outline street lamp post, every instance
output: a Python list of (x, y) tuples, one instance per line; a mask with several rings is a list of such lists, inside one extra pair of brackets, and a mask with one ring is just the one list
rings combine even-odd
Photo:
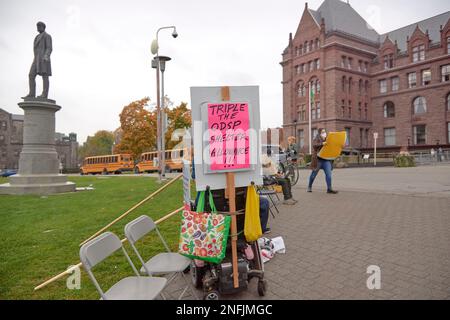
[[(161, 155), (160, 153), (161, 149), (160, 128), (160, 80), (159, 76), (160, 70), (159, 72), (160, 66), (158, 54), (152, 61), (152, 68), (156, 68), (156, 74), (157, 96), (156, 106), (157, 114), (157, 137), (156, 137), (158, 156), (157, 158), (158, 162), (158, 167), (159, 179), (162, 180), (162, 176), (161, 165), (160, 166), (161, 160)], [(154, 46), (155, 40), (152, 44), (152, 54), (154, 49), (153, 44)]]
[(374, 132), (373, 134), (374, 140), (374, 166), (376, 166), (377, 154), (377, 146), (378, 132)]
[(165, 105), (164, 82), (164, 75), (166, 62), (171, 60), (171, 58), (166, 56), (158, 56), (159, 63), (161, 74), (161, 116), (160, 114), (161, 120), (161, 156), (161, 161), (163, 164), (161, 168), (161, 178), (165, 180), (165, 142), (166, 124)]
[[(152, 54), (156, 55), (154, 59), (156, 66), (156, 75), (157, 97), (157, 138), (159, 175), (159, 181), (165, 179), (165, 153), (161, 150), (165, 149), (164, 141), (162, 111), (161, 103), (160, 86), (160, 78), (161, 60), (159, 54), (159, 47), (158, 36), (160, 31), (164, 29), (173, 29), (172, 36), (175, 39), (178, 35), (175, 26), (168, 26), (159, 28), (156, 33), (156, 39), (152, 41), (151, 48)], [(164, 99), (164, 97), (161, 98)]]

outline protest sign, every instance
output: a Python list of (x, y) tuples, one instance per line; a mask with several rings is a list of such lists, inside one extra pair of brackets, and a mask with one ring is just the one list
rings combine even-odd
[(208, 104), (208, 111), (209, 149), (211, 162), (210, 167), (211, 171), (224, 170), (228, 171), (236, 169), (250, 168), (249, 147), (249, 122), (248, 103), (216, 103)]
[(221, 87), (191, 87), (191, 98), (193, 127), (192, 134), (194, 151), (195, 181), (197, 191), (205, 190), (207, 185), (213, 190), (226, 188), (225, 172), (235, 172), (235, 187), (247, 187), (252, 181), (256, 184), (262, 184), (262, 173), (260, 157), (261, 149), (260, 128), (259, 91), (258, 86), (229, 86), (230, 98), (226, 101), (222, 100)]
[(318, 154), (318, 157), (328, 160), (333, 160), (340, 156), (342, 149), (345, 144), (346, 138), (346, 133), (347, 132), (344, 131), (340, 132), (332, 132), (328, 133), (326, 141), (327, 143), (326, 145), (322, 147), (322, 148)]

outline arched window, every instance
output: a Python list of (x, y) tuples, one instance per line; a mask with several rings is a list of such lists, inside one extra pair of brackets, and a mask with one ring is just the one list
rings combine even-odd
[(299, 81), (297, 85), (297, 96), (300, 97), (304, 97), (305, 95), (305, 86), (303, 81)]
[(447, 43), (447, 54), (450, 54), (450, 35), (447, 35), (447, 39), (446, 37)]
[[(320, 92), (320, 82), (317, 78), (316, 75), (309, 80), (309, 84), (311, 87), (311, 91), (316, 95)], [(315, 100), (319, 99), (318, 98), (318, 97), (319, 96), (315, 96)]]
[(353, 80), (352, 82), (352, 77), (349, 77), (348, 90), (350, 94), (352, 91), (352, 84)]
[(395, 116), (395, 106), (393, 102), (389, 101), (385, 103), (383, 109), (384, 107), (384, 118), (394, 118)]
[(358, 88), (359, 94), (362, 94), (363, 85), (363, 81), (364, 80), (360, 79), (358, 84)]
[(346, 76), (343, 76), (342, 79), (342, 91), (345, 92), (346, 86)]
[(301, 55), (303, 52), (303, 47), (301, 44), (299, 47), (299, 54)]
[(413, 102), (413, 113), (415, 114), (419, 114), (426, 113), (427, 109), (426, 100), (424, 97), (418, 96), (420, 97), (415, 98)]

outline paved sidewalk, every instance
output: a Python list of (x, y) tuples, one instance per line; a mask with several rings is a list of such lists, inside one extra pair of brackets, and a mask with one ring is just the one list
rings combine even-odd
[[(333, 187), (339, 190), (397, 194), (421, 196), (450, 197), (450, 164), (444, 164), (440, 165), (423, 166), (408, 168), (380, 167), (372, 168), (359, 168), (333, 169)], [(319, 190), (323, 190), (326, 188), (324, 172), (320, 171), (314, 182), (314, 189)], [(300, 180), (296, 187), (302, 188), (306, 188), (311, 170), (300, 170)]]
[[(450, 299), (450, 196), (446, 196), (445, 190), (450, 184), (450, 166), (403, 169), (388, 168), (372, 169), (343, 169), (334, 171), (336, 187), (340, 192), (336, 195), (327, 195), (318, 181), (324, 179), (321, 173), (318, 177), (313, 193), (306, 193), (303, 186), (294, 187), (293, 193), (300, 202), (295, 206), (280, 206), (280, 214), (269, 222), (273, 231), (270, 237), (283, 236), (286, 246), (286, 254), (277, 254), (266, 266), (265, 275), (269, 284), (267, 295), (261, 299)], [(369, 290), (365, 284), (369, 275), (365, 272), (370, 264), (381, 267), (381, 290)], [(236, 295), (221, 297), (225, 299), (259, 299), (254, 278), (248, 290)], [(373, 178), (375, 183), (364, 181), (365, 177)], [(431, 182), (434, 186), (431, 193), (427, 189)], [(359, 186), (361, 191), (346, 191)]]

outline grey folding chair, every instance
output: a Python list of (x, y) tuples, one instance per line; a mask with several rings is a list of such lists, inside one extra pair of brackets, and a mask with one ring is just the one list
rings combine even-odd
[[(137, 270), (123, 246), (121, 240), (114, 234), (110, 232), (106, 232), (84, 244), (80, 250), (80, 255), (81, 261), (90, 278), (99, 292), (103, 300), (153, 300), (160, 294), (163, 298), (162, 291), (167, 283), (167, 279), (163, 278), (140, 276)], [(101, 288), (92, 271), (92, 268), (115, 252), (122, 248), (124, 254), (132, 268), (136, 276), (128, 277), (122, 279), (105, 292)]]
[(276, 204), (276, 199), (275, 201), (274, 197), (278, 197), (275, 190), (273, 189), (268, 189), (264, 186), (258, 186), (257, 189), (257, 193), (261, 196), (265, 196), (270, 200), (269, 207), (269, 211), (274, 219), (275, 217), (274, 213), (272, 209), (273, 208), (275, 209), (278, 214), (279, 212), (279, 210)]
[[(151, 218), (145, 215), (143, 215), (125, 225), (125, 235), (134, 251), (142, 264), (142, 268), (140, 270), (141, 274), (152, 275), (164, 275), (169, 274), (168, 283), (170, 283), (177, 275), (181, 275), (186, 284), (184, 289), (178, 298), (180, 300), (189, 287), (196, 300), (198, 298), (192, 285), (185, 275), (184, 270), (190, 266), (191, 259), (177, 253), (171, 252), (166, 242), (159, 231), (156, 225)], [(167, 252), (158, 254), (145, 262), (141, 255), (137, 249), (135, 243), (155, 229)]]

